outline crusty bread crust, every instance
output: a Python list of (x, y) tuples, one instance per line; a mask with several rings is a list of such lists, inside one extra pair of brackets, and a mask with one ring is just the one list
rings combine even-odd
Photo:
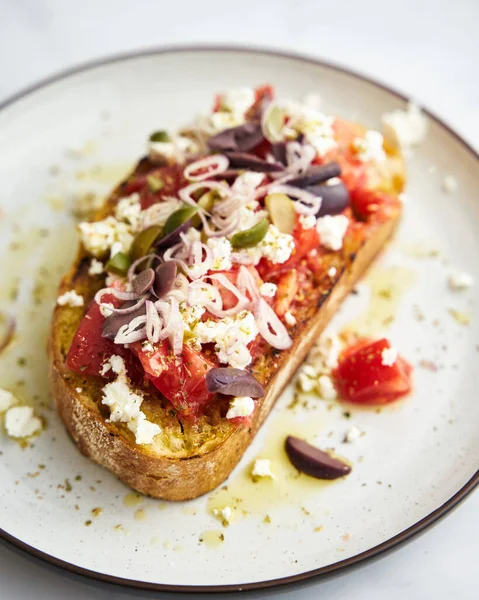
[[(146, 407), (147, 417), (164, 427), (166, 439), (188, 438), (187, 443), (169, 447), (159, 445), (141, 446), (135, 443), (134, 437), (124, 424), (107, 422), (108, 413), (101, 404), (101, 387), (105, 384), (95, 378), (83, 378), (71, 373), (65, 365), (66, 354), (81, 316), (77, 308), (57, 307), (54, 312), (50, 345), (50, 373), (52, 389), (58, 412), (81, 452), (97, 463), (109, 469), (127, 485), (149, 496), (170, 500), (184, 500), (196, 498), (214, 489), (228, 477), (268, 415), (277, 399), (303, 361), (309, 350), (363, 272), (382, 248), (394, 230), (400, 215), (399, 210), (390, 220), (375, 227), (357, 251), (342, 257), (339, 279), (332, 288), (320, 294), (313, 316), (300, 320), (294, 332), (292, 348), (279, 354), (272, 364), (266, 376), (257, 378), (264, 381), (266, 392), (264, 398), (258, 400), (253, 419), (249, 426), (232, 426), (223, 419), (216, 419), (223, 424), (203, 426), (192, 431), (185, 431), (183, 424), (173, 423), (166, 405), (157, 409), (158, 400), (145, 399), (142, 410)], [(77, 261), (62, 282), (60, 292), (74, 288), (82, 292), (93, 283), (84, 277), (84, 255), (81, 250)], [(121, 185), (106, 203), (111, 206), (121, 189)], [(87, 289), (91, 298), (96, 290)]]

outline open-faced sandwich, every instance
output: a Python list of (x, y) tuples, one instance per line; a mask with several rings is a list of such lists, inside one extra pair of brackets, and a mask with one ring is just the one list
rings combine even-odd
[(243, 89), (217, 96), (212, 112), (175, 136), (159, 130), (149, 138), (149, 156), (141, 160), (129, 178), (118, 186), (92, 221), (79, 224), (81, 243), (76, 262), (62, 281), (53, 317), (51, 339), (51, 381), (59, 413), (82, 452), (111, 471), (132, 488), (155, 497), (176, 500), (194, 498), (220, 485), (229, 475), (314, 342), (349, 291), (393, 231), (402, 211), (399, 196), (404, 184), (404, 164), (398, 149), (388, 146), (379, 132), (320, 113), (309, 105), (275, 100), (272, 88)]

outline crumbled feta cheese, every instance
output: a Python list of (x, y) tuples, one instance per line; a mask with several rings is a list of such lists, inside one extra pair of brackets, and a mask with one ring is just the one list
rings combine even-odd
[(18, 402), (17, 398), (9, 391), (4, 389), (0, 389), (0, 414), (6, 411), (12, 406)]
[(467, 289), (473, 287), (474, 283), (474, 279), (469, 273), (463, 272), (457, 272), (450, 275), (449, 280), (449, 287), (453, 290), (462, 290)]
[(454, 193), (457, 189), (458, 186), (457, 181), (455, 177), (451, 175), (448, 175), (444, 177), (443, 184), (443, 189), (448, 193)]
[(259, 203), (253, 200), (247, 204), (243, 204), (237, 209), (239, 226), (228, 236), (231, 237), (235, 233), (249, 229), (256, 225), (261, 220), (268, 217), (268, 212), (264, 210), (257, 210)]
[[(110, 287), (117, 282), (124, 284), (128, 283), (127, 282), (126, 278), (117, 274), (113, 273), (109, 273), (107, 276), (105, 281), (106, 287)], [(126, 292), (127, 290), (128, 292), (128, 286), (127, 288)]]
[[(98, 258), (110, 251), (112, 255), (120, 251), (127, 253), (133, 240), (132, 229), (128, 224), (119, 221), (110, 215), (105, 220), (94, 222), (83, 222), (78, 225), (81, 240), (85, 248), (89, 253)], [(113, 252), (112, 248), (115, 243), (115, 251)]]
[(368, 130), (363, 138), (355, 138), (352, 144), (358, 159), (364, 162), (371, 161), (383, 162), (382, 161), (386, 160), (386, 155), (383, 148), (383, 136), (378, 131)]
[(195, 324), (200, 321), (205, 311), (205, 307), (198, 304), (194, 304), (190, 305), (185, 302), (181, 302), (179, 306), (180, 313), (183, 321), (189, 328), (194, 327)]
[(105, 361), (102, 366), (100, 373), (101, 376), (104, 376), (111, 369), (116, 375), (121, 376), (126, 376), (126, 368), (125, 363), (122, 357), (118, 355), (113, 355)]
[(344, 215), (327, 215), (317, 219), (316, 228), (320, 237), (321, 244), (330, 250), (337, 251), (341, 249), (343, 244), (343, 239), (346, 233), (349, 223), (349, 219)]
[(143, 228), (147, 228), (154, 225), (164, 226), (169, 216), (184, 205), (184, 203), (178, 199), (173, 197), (168, 197), (144, 210), (141, 214), (141, 220), (142, 218), (141, 227)]
[(251, 88), (238, 88), (240, 89), (229, 90), (223, 95), (221, 103), (221, 110), (225, 110), (231, 112), (239, 118), (244, 117), (245, 114), (255, 102), (255, 91)]
[(337, 268), (333, 266), (333, 267), (330, 268), (327, 273), (328, 273), (328, 276), (332, 278), (336, 276), (337, 272)]
[(296, 325), (297, 321), (293, 314), (289, 311), (287, 311), (284, 315), (284, 319), (286, 323), (288, 326), (292, 326)]
[(271, 460), (263, 458), (255, 459), (251, 473), (254, 480), (260, 478), (269, 478), (274, 479), (274, 476), (271, 470)]
[[(104, 386), (103, 391), (102, 403), (110, 408), (110, 417), (109, 421), (126, 423), (128, 428), (135, 436), (136, 444), (150, 444), (155, 436), (159, 434), (162, 430), (158, 425), (147, 420), (145, 415), (140, 409), (141, 405), (143, 401), (143, 397), (131, 390), (124, 374), (124, 363), (121, 357), (112, 357), (110, 359), (111, 367), (118, 376), (116, 380)], [(120, 369), (120, 361), (112, 361), (113, 358), (120, 359), (123, 365)]]
[(132, 226), (133, 230), (137, 231), (140, 227), (142, 210), (141, 207), (140, 197), (138, 193), (134, 193), (127, 197), (120, 199), (115, 209), (115, 216), (118, 221), (126, 222)]
[(335, 387), (331, 378), (329, 375), (321, 375), (318, 379), (318, 390), (319, 394), (322, 398), (327, 400), (331, 400), (336, 398), (337, 394)]
[(395, 363), (397, 359), (398, 355), (398, 351), (396, 348), (392, 347), (393, 348), (385, 348), (382, 350), (381, 357), (381, 364), (385, 366), (393, 366)]
[(299, 218), (300, 223), (303, 229), (307, 230), (313, 228), (316, 224), (317, 218), (313, 215), (300, 215)]
[(84, 298), (80, 295), (74, 290), (69, 290), (57, 298), (57, 303), (59, 306), (80, 307), (84, 305)]
[(361, 429), (360, 429), (356, 426), (352, 426), (346, 433), (344, 437), (344, 441), (347, 443), (353, 443), (359, 439), (361, 437), (362, 433)]
[(199, 148), (195, 141), (188, 137), (179, 135), (181, 136), (174, 136), (169, 142), (151, 141), (148, 142), (148, 152), (150, 159), (154, 162), (183, 163), (188, 155), (196, 154), (199, 150)]
[(153, 352), (154, 350), (154, 348), (152, 344), (148, 341), (144, 341), (143, 343), (142, 341), (142, 351), (145, 352)]
[(273, 297), (276, 295), (277, 289), (277, 285), (273, 283), (266, 282), (266, 283), (261, 284), (259, 288), (259, 291), (262, 296), (269, 297)]
[(408, 149), (423, 142), (427, 133), (428, 123), (426, 118), (418, 106), (411, 101), (408, 106), (407, 111), (399, 109), (389, 113), (385, 113), (382, 117), (386, 139), (391, 143), (404, 149)]
[(5, 427), (9, 436), (15, 438), (23, 438), (28, 437), (41, 430), (42, 428), (42, 422), (40, 418), (35, 416), (32, 406), (15, 406), (8, 409), (5, 415)]
[(309, 393), (315, 389), (317, 384), (317, 380), (319, 376), (319, 372), (311, 365), (306, 364), (301, 367), (299, 372), (298, 379), (298, 383), (300, 388), (302, 392)]
[(250, 342), (254, 340), (258, 332), (254, 316), (250, 311), (242, 311), (234, 317), (227, 317), (219, 321), (214, 321), (210, 320), (197, 322), (192, 331), (193, 339), (196, 344), (215, 343), (215, 350), (221, 363), (228, 364), (233, 367), (243, 369), (251, 362), (251, 355), (247, 346)]
[(322, 338), (312, 347), (307, 360), (309, 364), (313, 365), (316, 370), (320, 373), (329, 373), (338, 366), (339, 356), (342, 350), (342, 345), (338, 336), (327, 336)]
[(110, 316), (113, 314), (113, 310), (114, 306), (112, 303), (105, 303), (100, 306), (100, 312), (105, 318)]
[(81, 392), (82, 394), (83, 389), (81, 387), (77, 387), (76, 386), (75, 391), (80, 394)]
[(227, 271), (232, 268), (231, 255), (232, 249), (230, 241), (225, 237), (210, 237), (207, 242), (207, 246), (211, 249), (213, 256), (213, 261), (211, 269), (216, 271), (221, 270)]
[(250, 397), (237, 397), (230, 401), (230, 405), (226, 417), (228, 419), (232, 419), (238, 417), (246, 417), (252, 414), (255, 408), (254, 400)]
[(333, 128), (334, 118), (325, 115), (309, 106), (293, 102), (284, 107), (285, 113), (288, 118), (287, 124), (283, 129), (283, 136), (290, 139), (295, 139), (299, 134), (303, 134), (307, 142), (313, 146), (319, 156), (322, 156), (330, 150), (336, 147), (337, 143), (334, 136), (334, 132)]
[(295, 247), (293, 235), (281, 233), (275, 226), (271, 224), (264, 238), (257, 246), (261, 252), (262, 255), (273, 263), (280, 264), (286, 262), (290, 257)]
[(229, 524), (232, 514), (232, 509), (228, 506), (226, 506), (220, 509), (215, 508), (213, 511), (213, 514), (220, 519), (223, 523), (224, 524)]
[(90, 263), (88, 274), (91, 276), (100, 275), (103, 273), (104, 269), (104, 264), (100, 261), (94, 258), (93, 258)]
[(264, 174), (262, 173), (250, 171), (244, 171), (236, 178), (232, 186), (232, 190), (237, 194), (244, 195), (242, 196), (250, 197), (256, 188), (261, 184), (264, 179)]

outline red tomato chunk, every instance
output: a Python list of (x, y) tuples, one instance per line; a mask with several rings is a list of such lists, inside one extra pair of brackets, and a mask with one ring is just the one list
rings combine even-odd
[(342, 399), (356, 403), (377, 405), (389, 403), (409, 393), (411, 389), (411, 376), (412, 367), (402, 358), (398, 356), (395, 362), (390, 366), (383, 364), (382, 351), (391, 347), (389, 341), (384, 338), (376, 341), (364, 340), (345, 350), (340, 358), (339, 364), (333, 375), (335, 385)]

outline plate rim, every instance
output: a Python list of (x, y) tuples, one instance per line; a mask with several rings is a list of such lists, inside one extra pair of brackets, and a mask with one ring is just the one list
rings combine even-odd
[[(465, 499), (479, 484), (479, 468), (462, 487), (439, 507), (403, 531), (375, 546), (346, 559), (321, 567), (293, 575), (262, 581), (242, 584), (190, 585), (164, 584), (119, 577), (88, 569), (63, 560), (36, 548), (0, 528), (0, 539), (41, 561), (83, 577), (107, 583), (131, 588), (154, 591), (188, 593), (218, 593), (262, 590), (301, 582), (329, 574), (337, 574), (395, 549), (437, 522)], [(259, 46), (250, 46), (231, 44), (194, 44), (168, 45), (112, 54), (61, 70), (32, 84), (9, 96), (0, 103), (0, 112), (24, 98), (48, 86), (77, 74), (103, 66), (138, 58), (159, 55), (189, 52), (234, 52), (248, 54), (258, 54), (278, 58), (291, 59), (340, 72), (366, 82), (404, 101), (408, 101), (408, 96), (374, 78), (329, 60), (310, 55), (306, 53)], [(440, 117), (422, 106), (423, 112), (432, 120), (441, 126), (479, 162), (479, 152)]]

